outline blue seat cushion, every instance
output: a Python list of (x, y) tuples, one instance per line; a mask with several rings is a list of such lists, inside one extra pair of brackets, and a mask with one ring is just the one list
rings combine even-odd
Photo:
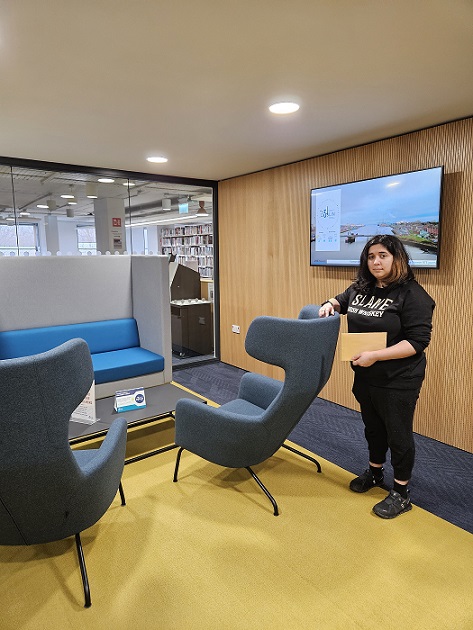
[(95, 376), (95, 382), (98, 384), (130, 378), (163, 371), (164, 369), (164, 358), (160, 355), (139, 347), (125, 349), (93, 354), (92, 359)]

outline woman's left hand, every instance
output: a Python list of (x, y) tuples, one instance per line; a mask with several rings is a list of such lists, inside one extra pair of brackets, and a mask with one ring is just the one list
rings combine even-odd
[(363, 367), (369, 367), (374, 364), (377, 360), (375, 353), (372, 351), (366, 351), (354, 356), (351, 360), (353, 365)]
[(416, 354), (416, 351), (410, 342), (403, 340), (394, 345), (381, 350), (365, 351), (353, 356), (351, 360), (353, 365), (363, 367), (369, 367), (378, 361), (381, 361), (404, 358)]

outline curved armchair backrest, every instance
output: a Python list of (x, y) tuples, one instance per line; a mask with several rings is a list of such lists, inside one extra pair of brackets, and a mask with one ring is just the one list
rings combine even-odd
[[(72, 502), (80, 471), (68, 443), (68, 427), (71, 414), (87, 394), (93, 380), (93, 369), (88, 345), (82, 339), (73, 339), (45, 353), (14, 359), (0, 361), (0, 544), (21, 544), (37, 542), (29, 532), (38, 530), (38, 521), (42, 522), (46, 531), (48, 527), (58, 526), (67, 519), (67, 506)], [(44, 539), (49, 536), (44, 532), (38, 537)]]
[(268, 426), (268, 440), (264, 450), (267, 458), (281, 445), (326, 383), (330, 375), (337, 343), (340, 324), (339, 314), (325, 318), (318, 318), (319, 306), (309, 305), (301, 310), (298, 319), (285, 319), (265, 316), (256, 318), (250, 325), (245, 342), (245, 347), (248, 353), (255, 358), (270, 364), (283, 368), (285, 372), (284, 382), (278, 394), (265, 411), (262, 421)]

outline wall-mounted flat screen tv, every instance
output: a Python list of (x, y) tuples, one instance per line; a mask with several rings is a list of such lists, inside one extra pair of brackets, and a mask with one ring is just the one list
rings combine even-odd
[(433, 168), (313, 189), (311, 193), (311, 217), (310, 262), (311, 266), (358, 266), (361, 252), (367, 240), (378, 234), (394, 234), (402, 240), (409, 254), (411, 266), (419, 268), (439, 268), (439, 236), (443, 166)]

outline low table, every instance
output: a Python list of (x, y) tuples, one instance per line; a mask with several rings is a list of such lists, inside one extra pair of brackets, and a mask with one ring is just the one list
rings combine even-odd
[[(78, 444), (105, 435), (110, 427), (114, 419), (120, 416), (126, 419), (129, 427), (134, 427), (161, 420), (173, 418), (177, 402), (181, 399), (188, 399), (206, 403), (206, 401), (168, 382), (168, 384), (145, 388), (146, 408), (117, 413), (114, 408), (115, 396), (96, 400), (96, 413), (97, 421), (93, 424), (87, 424), (69, 420), (69, 441), (71, 445)], [(125, 460), (125, 465), (178, 447), (173, 444)]]

